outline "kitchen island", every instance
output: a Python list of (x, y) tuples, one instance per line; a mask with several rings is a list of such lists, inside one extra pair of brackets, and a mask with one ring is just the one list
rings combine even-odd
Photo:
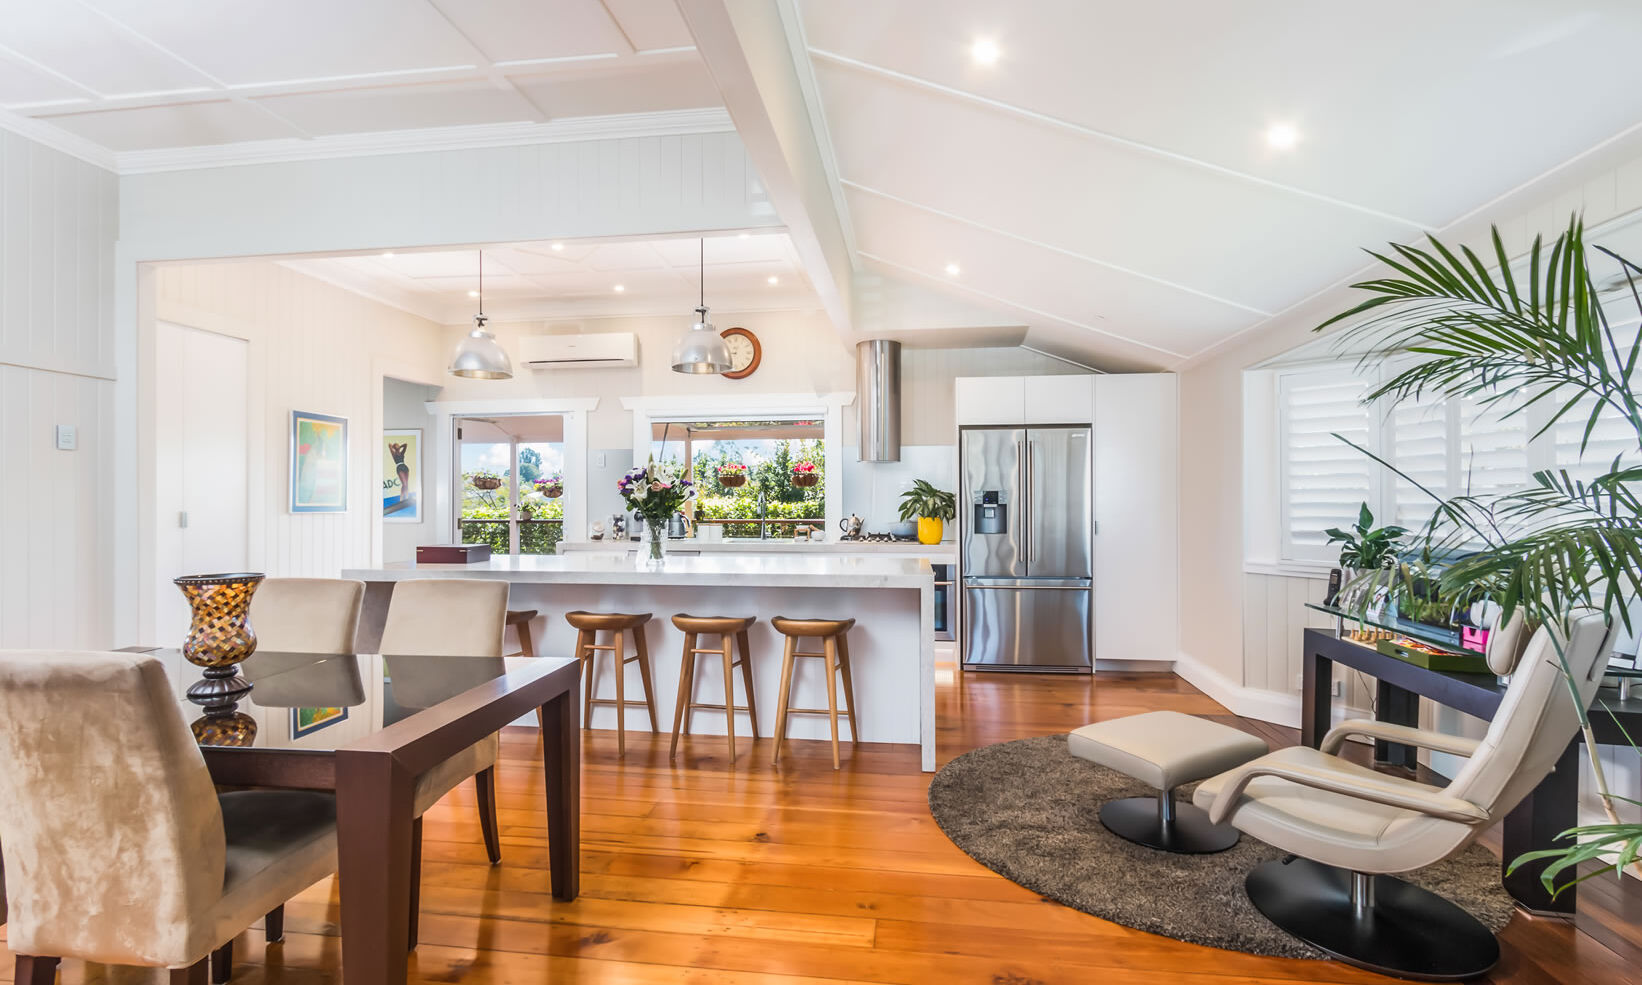
[[(533, 634), (538, 656), (572, 656), (576, 636), (562, 616), (569, 610), (648, 612), (655, 616), (646, 627), (659, 729), (670, 731), (681, 664), (682, 635), (670, 624), (672, 614), (757, 616), (750, 638), (760, 737), (773, 736), (783, 639), (768, 626), (770, 617), (857, 619), (849, 639), (862, 742), (919, 744), (923, 771), (935, 768), (933, 612), (935, 583), (929, 561), (912, 557), (724, 554), (668, 557), (659, 567), (646, 567), (627, 554), (591, 551), (560, 555), (497, 556), (475, 564), (390, 564), (381, 568), (344, 570), (341, 577), (365, 581), (368, 589), (357, 642), (360, 651), (376, 650), (394, 583), (419, 578), (474, 578), (503, 580), (510, 584), (509, 608), (539, 611)], [(826, 683), (820, 660), (798, 661), (792, 700), (793, 707), (825, 707)], [(829, 734), (825, 716), (794, 715), (788, 737), (821, 739)], [(696, 702), (722, 702), (722, 675), (698, 672)], [(724, 735), (724, 723), (719, 713), (696, 713), (693, 734)], [(594, 708), (592, 728), (614, 728), (616, 709), (602, 705)], [(627, 709), (626, 728), (641, 731), (650, 725), (642, 709)], [(613, 691), (607, 656), (600, 667), (601, 693)], [(629, 668), (628, 697), (640, 694), (637, 669)], [(737, 735), (746, 735), (746, 713), (738, 713)]]

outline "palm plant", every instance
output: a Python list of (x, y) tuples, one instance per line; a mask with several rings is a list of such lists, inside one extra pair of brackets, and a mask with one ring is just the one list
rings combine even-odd
[[(1628, 422), (1642, 452), (1642, 403), (1633, 384), (1641, 344), (1623, 345), (1613, 330), (1590, 273), (1582, 220), (1577, 215), (1549, 246), (1536, 237), (1519, 280), (1497, 228), (1488, 262), (1465, 246), (1454, 250), (1433, 238), (1426, 247), (1393, 245), (1388, 253), (1369, 252), (1391, 270), (1386, 276), (1353, 285), (1371, 296), (1323, 323), (1318, 330), (1346, 322), (1341, 344), (1360, 352), (1361, 367), (1393, 358), (1408, 365), (1371, 390), (1366, 399), (1394, 402), (1425, 397), (1465, 398), (1507, 418), (1542, 404), (1549, 412), (1536, 437), (1571, 415), (1583, 424), (1582, 455), (1599, 421)], [(1564, 624), (1575, 608), (1593, 606), (1628, 621), (1627, 606), (1642, 594), (1642, 467), (1624, 466), (1617, 456), (1601, 475), (1583, 482), (1560, 470), (1534, 473), (1531, 487), (1501, 495), (1441, 497), (1403, 475), (1436, 502), (1433, 513), (1419, 534), (1426, 556), (1474, 550), (1442, 571), (1440, 588), (1450, 597), (1485, 591), (1500, 603), (1507, 619), (1519, 608), (1535, 623)], [(1561, 836), (1570, 846), (1522, 856), (1512, 864), (1555, 857), (1540, 877), (1555, 891), (1555, 879), (1584, 861), (1614, 854), (1613, 868), (1642, 875), (1642, 824), (1622, 823), (1614, 805), (1630, 801), (1610, 793), (1585, 708), (1579, 707), (1580, 724), (1608, 824), (1573, 829)], [(1639, 315), (1642, 305), (1637, 278), (1642, 268), (1597, 246), (1620, 264)]]

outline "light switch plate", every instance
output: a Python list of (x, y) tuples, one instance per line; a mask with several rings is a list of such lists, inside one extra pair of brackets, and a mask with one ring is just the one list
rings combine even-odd
[(73, 425), (55, 425), (55, 447), (59, 450), (72, 451), (77, 449), (77, 427)]

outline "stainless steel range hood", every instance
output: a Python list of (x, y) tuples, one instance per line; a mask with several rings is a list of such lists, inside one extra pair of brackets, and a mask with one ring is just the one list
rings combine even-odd
[(901, 457), (901, 342), (880, 339), (860, 342), (857, 346), (856, 377), (859, 432), (858, 452), (860, 462), (899, 462)]

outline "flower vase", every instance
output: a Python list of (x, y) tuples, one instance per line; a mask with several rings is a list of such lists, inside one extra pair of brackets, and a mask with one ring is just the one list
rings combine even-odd
[(238, 701), (251, 691), (253, 685), (238, 674), (238, 665), (255, 653), (257, 640), (249, 619), (250, 599), (265, 576), (258, 573), (238, 573), (178, 577), (175, 582), (188, 600), (192, 613), (190, 630), (181, 650), (186, 660), (204, 669), (203, 679), (194, 683), (186, 692), (187, 699), (202, 708), (204, 715), (190, 725), (197, 741), (202, 745), (251, 746), (256, 734), (256, 720), (237, 710)]
[(644, 555), (644, 563), (646, 567), (660, 567), (664, 563), (666, 550), (667, 529), (665, 520), (659, 522), (647, 520), (645, 527), (648, 544), (648, 548)]

